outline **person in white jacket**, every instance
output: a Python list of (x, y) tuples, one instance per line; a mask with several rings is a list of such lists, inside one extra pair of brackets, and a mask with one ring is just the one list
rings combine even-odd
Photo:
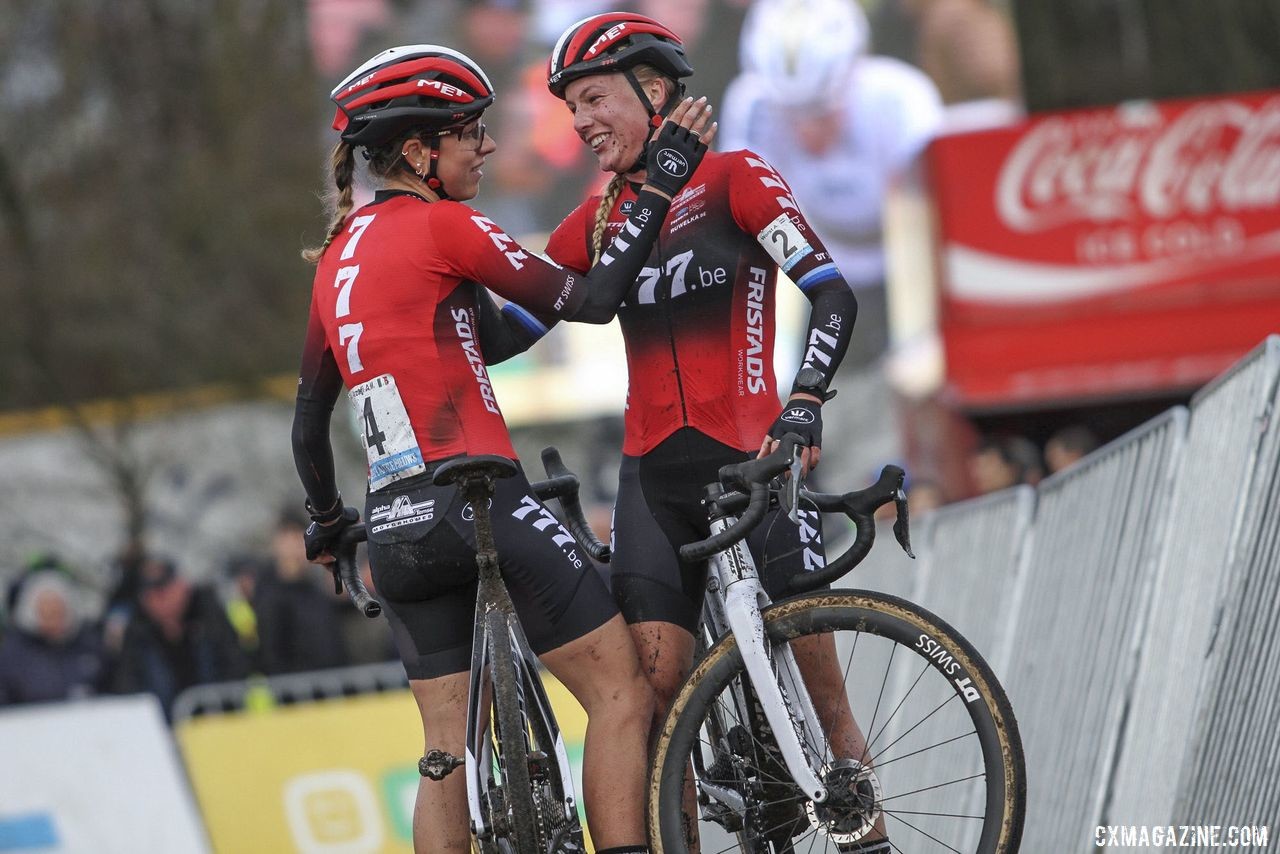
[(799, 205), (830, 251), (859, 300), (858, 333), (844, 361), (856, 367), (876, 360), (888, 345), (884, 255), (882, 247), (882, 204), (885, 191), (896, 177), (907, 171), (942, 125), (943, 109), (936, 87), (924, 72), (900, 60), (866, 54), (870, 28), (862, 9), (852, 0), (756, 0), (747, 14), (740, 43), (741, 72), (726, 92), (720, 130), (721, 150), (748, 148), (759, 153), (786, 175)]

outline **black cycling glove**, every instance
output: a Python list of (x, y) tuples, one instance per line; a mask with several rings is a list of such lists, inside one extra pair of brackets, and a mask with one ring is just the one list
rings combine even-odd
[(780, 440), (786, 433), (792, 433), (801, 437), (803, 446), (821, 446), (822, 421), (821, 416), (821, 403), (801, 398), (789, 400), (781, 413), (769, 430), (769, 437)]
[(648, 144), (646, 159), (647, 169), (646, 184), (673, 197), (684, 187), (700, 163), (707, 150), (699, 135), (670, 121), (663, 123), (655, 137)]
[(309, 561), (314, 561), (323, 553), (334, 554), (338, 538), (345, 529), (359, 520), (360, 514), (356, 507), (344, 507), (332, 522), (325, 524), (314, 516), (304, 534), (306, 556)]

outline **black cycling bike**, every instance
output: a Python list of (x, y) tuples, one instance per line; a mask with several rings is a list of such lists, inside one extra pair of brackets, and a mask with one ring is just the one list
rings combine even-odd
[[(505, 457), (489, 455), (455, 459), (441, 465), (432, 476), (437, 485), (456, 484), (474, 509), (479, 577), (470, 678), (465, 757), (459, 758), (439, 750), (431, 750), (418, 763), (422, 775), (439, 781), (459, 767), (465, 766), (472, 834), (481, 854), (580, 854), (585, 848), (566, 748), (539, 675), (538, 661), (528, 644), (499, 571), (488, 506), (495, 480), (517, 474), (515, 463)], [(609, 549), (591, 534), (578, 500), (578, 479), (566, 469), (554, 447), (541, 454), (549, 479), (530, 484), (539, 499), (559, 498), (566, 517), (565, 525), (587, 552), (599, 559), (607, 559)], [(369, 617), (376, 617), (382, 608), (362, 584), (355, 560), (356, 544), (366, 538), (365, 525), (356, 525), (343, 532), (337, 554), (335, 581), (345, 586), (354, 604)]]

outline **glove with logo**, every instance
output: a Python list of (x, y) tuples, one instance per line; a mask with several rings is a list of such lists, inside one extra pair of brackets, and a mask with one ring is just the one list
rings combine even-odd
[(330, 521), (319, 519), (314, 515), (304, 534), (307, 560), (314, 562), (324, 554), (332, 555), (338, 542), (338, 538), (345, 529), (359, 520), (360, 514), (356, 507), (342, 507), (340, 513)]
[(646, 156), (646, 184), (673, 197), (683, 188), (697, 168), (707, 150), (707, 146), (698, 134), (672, 121), (665, 121), (648, 145)]
[(794, 398), (789, 400), (781, 413), (769, 430), (769, 437), (779, 439), (787, 433), (794, 433), (802, 438), (804, 446), (821, 447), (822, 420), (821, 415), (821, 403), (803, 398)]

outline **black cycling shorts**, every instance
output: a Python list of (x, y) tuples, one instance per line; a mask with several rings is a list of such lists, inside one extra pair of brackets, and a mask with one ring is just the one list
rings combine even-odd
[[(755, 456), (721, 443), (692, 428), (682, 428), (643, 457), (623, 456), (618, 494), (614, 509), (610, 571), (612, 592), (627, 623), (659, 621), (677, 624), (693, 632), (701, 612), (706, 578), (706, 563), (686, 564), (678, 558), (678, 547), (710, 536), (707, 512), (700, 502), (705, 485), (717, 479), (719, 467)], [(819, 513), (802, 509), (799, 528), (777, 509), (769, 512), (747, 540), (767, 593), (777, 600), (785, 584), (794, 574), (823, 566), (824, 558)]]
[[(428, 679), (466, 671), (470, 668), (478, 578), (472, 508), (455, 486), (433, 486), (428, 473), (368, 495), (365, 516), (369, 537), (369, 559), (376, 593), (383, 602), (409, 679)], [(524, 474), (497, 481), (490, 512), (500, 568), (527, 638), (535, 653), (545, 653), (583, 636), (607, 622), (618, 612), (602, 579), (570, 535), (532, 493)]]

